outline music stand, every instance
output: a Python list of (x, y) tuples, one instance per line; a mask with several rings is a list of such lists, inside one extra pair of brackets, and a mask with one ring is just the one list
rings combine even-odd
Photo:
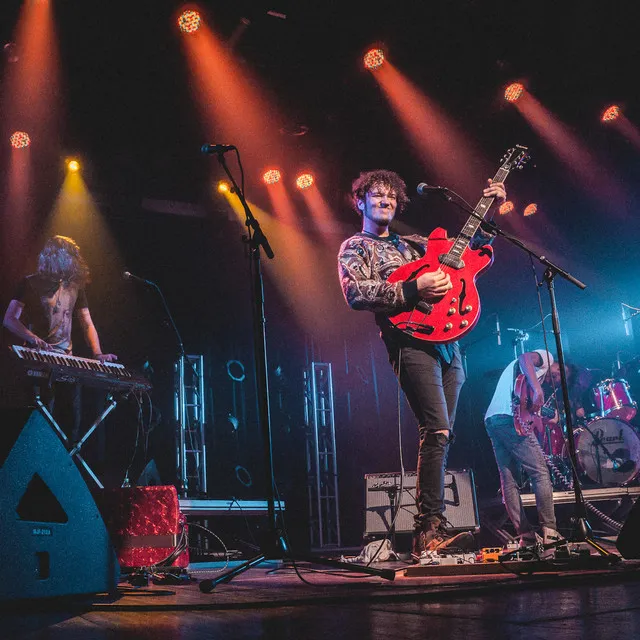
[[(277, 526), (275, 503), (274, 472), (267, 361), (266, 322), (264, 306), (264, 290), (261, 266), (261, 248), (270, 260), (274, 257), (273, 251), (257, 220), (253, 214), (245, 198), (243, 190), (237, 183), (226, 162), (224, 146), (220, 145), (215, 152), (219, 162), (232, 184), (232, 191), (239, 199), (246, 216), (245, 223), (248, 234), (242, 238), (249, 248), (251, 264), (251, 287), (254, 353), (259, 408), (258, 421), (263, 439), (264, 457), (266, 476), (268, 529), (265, 537), (267, 541), (261, 544), (260, 553), (234, 568), (220, 574), (214, 579), (201, 580), (198, 588), (205, 593), (211, 592), (218, 584), (229, 582), (236, 576), (268, 559), (290, 559), (311, 562), (327, 566), (374, 575), (390, 580), (395, 579), (395, 571), (375, 569), (367, 566), (350, 564), (319, 557), (309, 554), (291, 553), (282, 531)], [(241, 170), (240, 153), (233, 146)]]

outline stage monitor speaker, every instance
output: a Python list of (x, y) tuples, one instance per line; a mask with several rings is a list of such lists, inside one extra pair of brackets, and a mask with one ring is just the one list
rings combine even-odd
[(13, 443), (4, 442), (4, 451), (0, 451), (0, 563), (3, 577), (0, 581), (0, 601), (107, 592), (114, 592), (119, 576), (119, 566), (106, 528), (93, 498), (76, 465), (58, 436), (38, 411), (32, 411), (25, 420), (25, 412), (5, 411), (0, 416), (0, 430), (19, 432)]
[(636, 500), (628, 515), (624, 524), (618, 535), (616, 542), (616, 547), (624, 559), (640, 559), (640, 500)]
[[(416, 485), (416, 472), (405, 472), (401, 495), (400, 497), (400, 473), (369, 474), (365, 475), (366, 508), (365, 527), (365, 535), (386, 535), (389, 531), (392, 519), (391, 512), (391, 505), (399, 509), (395, 523), (395, 532), (400, 533), (412, 532), (414, 527), (414, 517), (417, 512), (415, 501)], [(445, 516), (455, 531), (479, 531), (479, 519), (473, 474), (472, 470), (462, 469), (460, 470), (446, 470), (445, 475)]]

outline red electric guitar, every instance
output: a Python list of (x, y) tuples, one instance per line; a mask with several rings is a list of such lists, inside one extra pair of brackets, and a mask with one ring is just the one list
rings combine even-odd
[(554, 418), (556, 413), (555, 409), (547, 405), (550, 399), (537, 411), (533, 411), (532, 406), (532, 401), (533, 391), (524, 374), (519, 374), (516, 378), (513, 391), (512, 408), (514, 419), (514, 426), (517, 433), (522, 436), (528, 435), (532, 430), (538, 434), (542, 434), (544, 430), (545, 426), (544, 420)]
[[(493, 263), (493, 250), (487, 245), (474, 251), (468, 244), (482, 222), (472, 214), (455, 240), (448, 240), (445, 229), (437, 228), (429, 235), (426, 255), (421, 258), (396, 269), (387, 280), (391, 283), (415, 280), (425, 272), (436, 271), (439, 267), (450, 276), (453, 287), (442, 298), (428, 301), (420, 300), (413, 309), (389, 317), (389, 321), (398, 329), (416, 338), (430, 342), (447, 343), (457, 340), (475, 327), (480, 315), (480, 301), (475, 282), (477, 277)], [(511, 170), (520, 169), (529, 158), (526, 147), (518, 145), (505, 154), (500, 168), (493, 178), (493, 182), (504, 182)], [(475, 215), (484, 218), (495, 198), (482, 197), (474, 210)]]

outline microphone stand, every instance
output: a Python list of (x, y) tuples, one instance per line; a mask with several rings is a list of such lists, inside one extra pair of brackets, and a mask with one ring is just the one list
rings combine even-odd
[[(235, 194), (240, 201), (246, 216), (247, 235), (242, 240), (248, 245), (251, 263), (251, 292), (253, 307), (253, 327), (254, 357), (259, 407), (258, 422), (263, 439), (264, 457), (266, 480), (268, 525), (264, 543), (260, 545), (260, 553), (237, 566), (210, 579), (202, 580), (199, 584), (200, 592), (209, 593), (219, 584), (229, 582), (236, 576), (268, 559), (291, 559), (295, 565), (296, 560), (312, 562), (335, 568), (340, 568), (378, 576), (390, 580), (395, 580), (395, 570), (380, 570), (365, 566), (341, 562), (306, 554), (291, 553), (283, 532), (279, 529), (275, 509), (275, 488), (271, 420), (268, 381), (266, 327), (264, 296), (264, 286), (261, 265), (261, 247), (267, 257), (272, 259), (275, 255), (257, 220), (254, 216), (246, 200), (243, 192), (230, 171), (225, 159), (224, 150), (220, 149), (216, 153), (219, 162), (231, 182)], [(240, 163), (239, 151), (235, 151)]]
[[(574, 494), (573, 541), (587, 543), (612, 563), (619, 561), (620, 557), (610, 553), (595, 541), (592, 536), (592, 529), (587, 519), (585, 502), (577, 471), (576, 451), (565, 366), (565, 360), (555, 293), (554, 280), (558, 275), (582, 290), (586, 288), (585, 284), (562, 268), (555, 264), (543, 255), (538, 254), (519, 239), (498, 227), (494, 222), (488, 222), (480, 215), (457, 194), (445, 187), (440, 192), (448, 201), (452, 202), (467, 213), (481, 221), (483, 230), (495, 236), (500, 236), (526, 253), (545, 267), (543, 279), (547, 286), (550, 301), (553, 331), (554, 335), (560, 371), (561, 385), (567, 430), (567, 439), (572, 470)], [(553, 546), (559, 546), (555, 542)]]

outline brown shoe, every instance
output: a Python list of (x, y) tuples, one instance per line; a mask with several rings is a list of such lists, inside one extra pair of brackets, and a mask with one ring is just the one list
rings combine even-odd
[(475, 548), (475, 537), (469, 532), (461, 532), (455, 535), (448, 532), (444, 525), (444, 520), (436, 519), (428, 522), (428, 529), (415, 531), (413, 535), (412, 556), (413, 560), (417, 562), (428, 552), (435, 551), (469, 550)]

